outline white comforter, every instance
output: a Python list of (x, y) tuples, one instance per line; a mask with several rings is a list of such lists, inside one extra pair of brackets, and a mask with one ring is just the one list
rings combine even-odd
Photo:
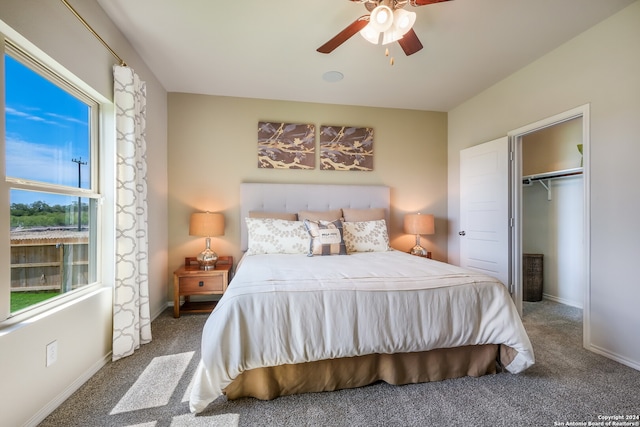
[(506, 368), (509, 372), (520, 373), (534, 363), (533, 349), (512, 301), (504, 285), (490, 277), (447, 264), (413, 256), (397, 251), (369, 253), (357, 253), (345, 256), (265, 255), (245, 256), (229, 287), (206, 322), (202, 339), (202, 358), (196, 372), (190, 399), (191, 412), (200, 412), (221, 394), (224, 388), (243, 371), (256, 368), (378, 353), (414, 352), (478, 344), (504, 344), (516, 350), (518, 355)]

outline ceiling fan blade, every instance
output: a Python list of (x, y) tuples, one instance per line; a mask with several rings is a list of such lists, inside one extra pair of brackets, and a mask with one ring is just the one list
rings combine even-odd
[(365, 27), (369, 22), (369, 15), (362, 16), (352, 23), (326, 43), (317, 49), (318, 52), (327, 54), (330, 53), (346, 41)]
[(402, 38), (398, 40), (398, 42), (407, 56), (411, 55), (417, 52), (423, 48), (423, 46), (417, 36), (414, 30), (410, 29)]
[(452, 0), (410, 0), (410, 4), (415, 7), (428, 5), (437, 3), (441, 2), (450, 1)]

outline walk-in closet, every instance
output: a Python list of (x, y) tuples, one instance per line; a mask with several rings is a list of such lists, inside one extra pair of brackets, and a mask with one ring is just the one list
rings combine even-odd
[(525, 135), (522, 139), (522, 240), (523, 266), (523, 301), (537, 301), (542, 298), (583, 309), (585, 290), (585, 267), (584, 244), (585, 240), (584, 215), (585, 210), (582, 156), (582, 116)]

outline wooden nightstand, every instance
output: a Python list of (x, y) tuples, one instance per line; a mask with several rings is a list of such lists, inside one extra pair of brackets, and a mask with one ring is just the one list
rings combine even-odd
[[(231, 275), (233, 264), (233, 257), (229, 256), (220, 256), (214, 270), (204, 270), (200, 269), (194, 258), (185, 258), (185, 265), (174, 272), (174, 318), (180, 318), (180, 311), (189, 312), (211, 312), (215, 306), (216, 301), (190, 301), (190, 297), (194, 295), (221, 295), (226, 291)], [(180, 297), (184, 296), (184, 304), (180, 307)]]

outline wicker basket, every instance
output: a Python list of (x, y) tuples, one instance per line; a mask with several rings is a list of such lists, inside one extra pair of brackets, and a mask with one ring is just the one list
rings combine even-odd
[(531, 302), (540, 301), (542, 300), (543, 286), (543, 254), (523, 254), (523, 300)]

